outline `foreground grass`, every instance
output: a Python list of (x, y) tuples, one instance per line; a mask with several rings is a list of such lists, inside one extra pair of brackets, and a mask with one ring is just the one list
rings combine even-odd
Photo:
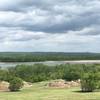
[(30, 88), (23, 89), (19, 92), (0, 92), (0, 100), (100, 100), (100, 92), (88, 93), (86, 93), (76, 92), (80, 90), (79, 88), (63, 89), (59, 89), (49, 88), (46, 86), (46, 82), (41, 82), (43, 83), (38, 83), (32, 84), (34, 85)]

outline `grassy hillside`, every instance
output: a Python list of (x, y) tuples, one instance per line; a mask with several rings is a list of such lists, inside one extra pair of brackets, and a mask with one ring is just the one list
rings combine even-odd
[(30, 88), (27, 88), (23, 89), (19, 92), (0, 92), (0, 100), (100, 100), (100, 92), (86, 93), (84, 93), (76, 92), (80, 90), (80, 88), (63, 89), (60, 89), (50, 88), (46, 86), (45, 87), (46, 82), (40, 82), (42, 83), (38, 83), (32, 84), (34, 85)]

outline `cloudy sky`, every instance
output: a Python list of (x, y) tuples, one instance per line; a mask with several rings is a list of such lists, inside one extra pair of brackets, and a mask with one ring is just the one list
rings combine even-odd
[(100, 52), (100, 0), (0, 0), (0, 51), (44, 51), (69, 52)]

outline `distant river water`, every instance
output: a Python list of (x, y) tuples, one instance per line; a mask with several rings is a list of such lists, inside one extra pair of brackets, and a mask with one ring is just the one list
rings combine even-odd
[(25, 64), (23, 65), (28, 65), (41, 64), (50, 65), (51, 66), (63, 64), (69, 64), (67, 63), (72, 64), (100, 64), (100, 60), (78, 60), (76, 61), (50, 61), (36, 62), (0, 62), (0, 67), (4, 68), (11, 67), (16, 67), (14, 66)]

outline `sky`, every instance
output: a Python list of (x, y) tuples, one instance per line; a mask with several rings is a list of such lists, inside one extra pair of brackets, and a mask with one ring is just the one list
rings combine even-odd
[(100, 0), (0, 0), (0, 51), (3, 52), (10, 51), (21, 52), (19, 51), (32, 52), (60, 52), (100, 52), (100, 4)]

